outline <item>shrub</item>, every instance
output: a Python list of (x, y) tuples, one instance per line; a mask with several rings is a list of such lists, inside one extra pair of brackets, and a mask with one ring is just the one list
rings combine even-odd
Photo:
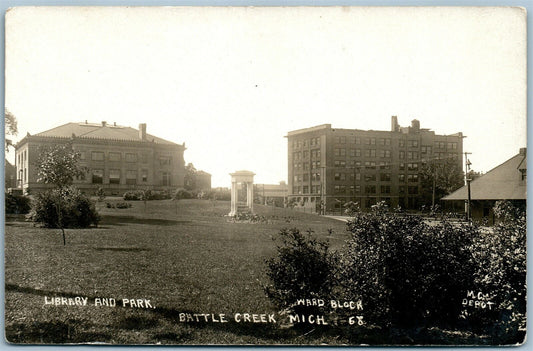
[(469, 248), (473, 238), (478, 232), (478, 228), (471, 225), (456, 227), (446, 222), (431, 226), (423, 222), (419, 216), (403, 216), (388, 212), (385, 207), (376, 205), (371, 213), (360, 213), (347, 225), (352, 236), (341, 256), (340, 291), (345, 299), (361, 299), (365, 308), (365, 320), (382, 327), (409, 327), (414, 325), (421, 326), (431, 323), (456, 323), (462, 307), (461, 303), (468, 287), (472, 286), (473, 270)]
[(129, 201), (137, 201), (141, 199), (142, 195), (142, 191), (141, 190), (138, 190), (134, 191), (128, 191), (123, 194), (123, 199)]
[(189, 191), (185, 189), (181, 188), (179, 189), (177, 189), (173, 196), (173, 200), (188, 199), (189, 199), (193, 198), (193, 194)]
[(119, 202), (117, 203), (116, 203), (114, 207), (120, 209), (124, 209), (133, 207), (132, 206), (132, 204), (127, 202)]
[(526, 321), (526, 215), (524, 210), (506, 201), (496, 203), (494, 211), (500, 221), (493, 228), (493, 232), (483, 233), (476, 241), (472, 251), (477, 268), (475, 279), (477, 289), (489, 295), (495, 307), (492, 314), (474, 315), (470, 318), (477, 318), (476, 322), (484, 326), (488, 324), (494, 343), (504, 344), (524, 342)]
[(30, 198), (26, 196), (20, 195), (5, 194), (5, 212), (9, 214), (27, 214), (30, 210)]
[(307, 312), (315, 307), (293, 306), (298, 299), (317, 298), (329, 298), (333, 288), (334, 270), (336, 266), (336, 256), (331, 254), (328, 243), (319, 241), (313, 238), (311, 230), (303, 234), (297, 229), (282, 229), (273, 240), (278, 241), (277, 250), (277, 257), (267, 260), (267, 275), (272, 283), (264, 288), (268, 297), (279, 307), (297, 313)]
[[(35, 195), (28, 218), (34, 222), (42, 223), (45, 227), (52, 228), (83, 228), (88, 227), (93, 224), (97, 225), (100, 219), (95, 206), (86, 195), (82, 194), (79, 190), (73, 187), (67, 187), (60, 189), (54, 189)], [(59, 217), (61, 217), (61, 224), (59, 218)]]
[(106, 195), (104, 189), (101, 187), (100, 187), (96, 190), (95, 195), (98, 196), (98, 201), (101, 202), (105, 199)]

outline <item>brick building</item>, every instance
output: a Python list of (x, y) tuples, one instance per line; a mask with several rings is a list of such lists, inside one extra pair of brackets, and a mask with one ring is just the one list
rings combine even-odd
[(326, 211), (340, 210), (345, 202), (358, 201), (363, 209), (367, 209), (379, 201), (385, 201), (392, 207), (400, 206), (409, 209), (420, 209), (421, 176), (420, 172), (424, 163), (433, 162), (450, 162), (462, 170), (462, 132), (451, 135), (439, 135), (428, 129), (420, 128), (419, 120), (413, 120), (410, 127), (399, 127), (396, 115), (391, 117), (391, 131), (383, 131), (348, 129), (336, 129), (327, 124), (288, 132), (288, 171), (289, 199), (293, 198), (303, 206), (318, 209), (325, 206)]
[(87, 194), (93, 194), (97, 188), (102, 187), (107, 195), (120, 195), (128, 190), (139, 189), (168, 190), (184, 186), (184, 156), (185, 144), (177, 144), (146, 133), (146, 124), (140, 124), (138, 129), (102, 122), (98, 124), (86, 123), (68, 123), (52, 129), (33, 135), (28, 134), (16, 145), (15, 158), (17, 177), (17, 187), (25, 190), (29, 188), (32, 192), (45, 190), (49, 185), (37, 182), (37, 170), (35, 162), (44, 147), (70, 142), (75, 150), (81, 154), (80, 165), (86, 167), (88, 173), (74, 180), (74, 185)]

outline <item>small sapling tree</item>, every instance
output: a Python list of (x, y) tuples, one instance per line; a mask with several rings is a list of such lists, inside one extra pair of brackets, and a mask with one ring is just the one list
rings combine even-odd
[[(40, 152), (35, 164), (37, 168), (37, 181), (53, 185), (57, 190), (60, 195), (63, 189), (73, 184), (73, 179), (77, 176), (81, 176), (85, 170), (79, 165), (80, 153), (73, 150), (71, 142), (59, 145), (55, 145), (50, 147), (43, 147)], [(62, 232), (63, 244), (66, 245), (66, 241), (64, 227), (62, 219), (62, 196), (58, 196), (56, 201), (57, 223)]]

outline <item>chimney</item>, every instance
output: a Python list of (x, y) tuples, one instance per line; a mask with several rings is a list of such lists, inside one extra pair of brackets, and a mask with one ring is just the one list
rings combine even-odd
[(399, 128), (397, 116), (392, 116), (391, 119), (391, 131), (394, 132), (400, 131), (399, 130)]
[(143, 123), (139, 124), (139, 138), (142, 140), (146, 140), (146, 123)]
[(105, 127), (107, 123), (106, 121), (102, 121), (101, 123), (103, 127)]
[(113, 124), (116, 128), (116, 122), (113, 122)]
[(527, 155), (527, 148), (520, 148), (519, 150), (519, 154), (525, 156)]

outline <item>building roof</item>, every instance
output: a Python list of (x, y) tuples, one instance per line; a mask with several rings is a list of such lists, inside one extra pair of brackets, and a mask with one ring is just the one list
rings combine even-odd
[[(527, 186), (526, 181), (522, 181), (521, 169), (525, 171), (527, 167), (526, 152), (525, 148), (520, 150), (520, 153), (471, 182), (471, 200), (525, 200), (527, 196)], [(466, 186), (463, 187), (443, 198), (443, 200), (468, 200), (468, 190)]]
[[(104, 122), (98, 124), (92, 123), (73, 123), (71, 122), (34, 135), (36, 136), (49, 137), (71, 137), (73, 136), (83, 138), (117, 140), (132, 141), (142, 141), (139, 134), (140, 130), (129, 127), (108, 124)], [(153, 142), (160, 144), (175, 145), (177, 144), (150, 134), (146, 134), (146, 141)]]

